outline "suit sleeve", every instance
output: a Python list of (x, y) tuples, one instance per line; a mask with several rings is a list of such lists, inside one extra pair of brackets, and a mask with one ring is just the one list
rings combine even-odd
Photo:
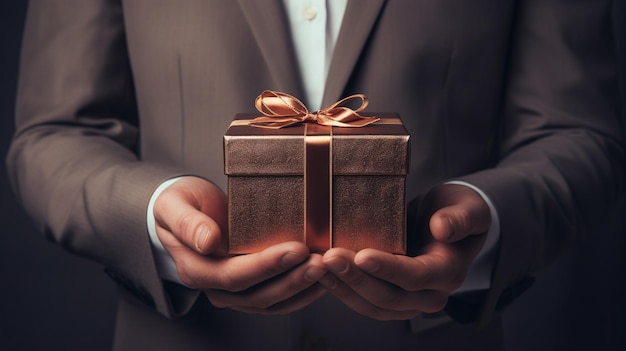
[(19, 199), (46, 237), (74, 253), (104, 264), (109, 275), (140, 299), (166, 315), (174, 314), (157, 273), (147, 233), (145, 215), (150, 196), (156, 187), (164, 180), (180, 174), (179, 170), (141, 161), (138, 156), (139, 122), (135, 104), (133, 84), (126, 47), (122, 11), (119, 1), (100, 0), (44, 1), (32, 0), (29, 4), (23, 43), (16, 109), (16, 133), (7, 158), (10, 179)]
[(529, 285), (530, 275), (548, 263), (576, 239), (584, 235), (595, 236), (594, 228), (625, 191), (625, 156), (620, 114), (616, 62), (611, 24), (611, 1), (583, 1), (531, 0), (518, 2), (515, 27), (513, 31), (511, 57), (505, 101), (499, 161), (496, 167), (462, 178), (484, 191), (497, 208), (501, 225), (499, 256), (492, 277), (492, 288), (481, 308), (483, 321), (510, 302)]

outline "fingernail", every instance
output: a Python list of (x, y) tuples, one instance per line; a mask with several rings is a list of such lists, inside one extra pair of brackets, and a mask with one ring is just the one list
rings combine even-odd
[(285, 267), (291, 267), (299, 263), (300, 263), (306, 259), (306, 256), (293, 252), (289, 252), (282, 256), (281, 260), (281, 264)]
[(325, 262), (324, 262), (328, 267), (330, 270), (336, 273), (342, 273), (348, 270), (348, 262), (344, 259), (339, 257), (335, 257)]
[(324, 275), (326, 276), (321, 277), (318, 281), (324, 288), (329, 289), (334, 289), (336, 286), (336, 281), (335, 279), (332, 275), (328, 274)]
[(306, 271), (304, 275), (305, 280), (309, 282), (315, 282), (319, 280), (325, 273), (326, 275), (326, 270), (318, 267), (311, 267), (306, 270)]
[(379, 270), (380, 266), (378, 262), (372, 259), (367, 259), (361, 262), (356, 262), (359, 268), (371, 273), (374, 273)]
[(195, 245), (197, 250), (202, 252), (204, 247), (205, 246), (208, 239), (209, 234), (209, 230), (208, 226), (204, 225), (200, 225), (196, 231), (195, 236)]

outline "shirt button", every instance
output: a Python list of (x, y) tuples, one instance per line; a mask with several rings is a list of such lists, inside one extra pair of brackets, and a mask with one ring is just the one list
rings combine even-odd
[(314, 20), (316, 17), (317, 16), (317, 12), (313, 7), (309, 6), (305, 6), (302, 12), (303, 17), (307, 20), (310, 21)]

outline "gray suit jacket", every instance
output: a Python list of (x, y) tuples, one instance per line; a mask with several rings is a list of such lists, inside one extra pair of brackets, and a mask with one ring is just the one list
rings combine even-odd
[[(462, 344), (495, 329), (489, 322), (528, 285), (530, 275), (553, 258), (572, 238), (590, 228), (624, 187), (625, 157), (618, 114), (616, 69), (609, 17), (610, 1), (506, 0), (377, 0), (349, 2), (330, 68), (323, 105), (353, 93), (365, 93), (370, 99), (369, 111), (399, 112), (412, 136), (408, 199), (417, 199), (432, 185), (451, 179), (461, 179), (480, 187), (496, 205), (501, 223), (501, 236), (489, 292), (450, 302), (447, 311), (457, 320), (474, 323), (467, 327), (455, 325), (414, 338), (402, 322), (385, 323), (364, 320), (327, 298), (292, 316), (260, 317), (213, 309), (195, 292), (163, 284), (157, 274), (146, 230), (145, 216), (148, 200), (156, 186), (166, 179), (183, 174), (201, 175), (224, 187), (222, 136), (234, 114), (253, 111), (253, 99), (265, 88), (302, 96), (302, 87), (281, 1), (253, 0), (89, 0), (31, 1), (25, 32), (17, 105), (16, 134), (7, 161), (15, 191), (47, 237), (73, 252), (105, 264), (110, 275), (125, 288), (119, 314), (117, 347), (152, 341), (164, 349), (184, 339), (195, 345), (264, 344), (290, 349), (302, 341), (338, 347), (348, 342), (347, 331), (361, 325), (358, 338), (371, 348), (370, 335), (391, 344), (398, 340), (405, 345)], [(415, 219), (416, 200), (409, 218)], [(475, 326), (487, 326), (480, 334)]]

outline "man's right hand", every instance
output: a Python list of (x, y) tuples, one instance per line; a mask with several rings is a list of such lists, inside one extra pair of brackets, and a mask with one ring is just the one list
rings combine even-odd
[(215, 185), (203, 179), (195, 177), (182, 177), (160, 194), (155, 203), (154, 210), (157, 234), (161, 242), (175, 262), (180, 279), (188, 287), (202, 290), (214, 306), (228, 308), (250, 313), (269, 314), (286, 314), (304, 307), (321, 297), (327, 291), (316, 282), (327, 272), (320, 254), (311, 254), (305, 244), (298, 242), (287, 242), (276, 245), (257, 253), (238, 256), (228, 256), (224, 249), (227, 224), (227, 199), (225, 194)]

